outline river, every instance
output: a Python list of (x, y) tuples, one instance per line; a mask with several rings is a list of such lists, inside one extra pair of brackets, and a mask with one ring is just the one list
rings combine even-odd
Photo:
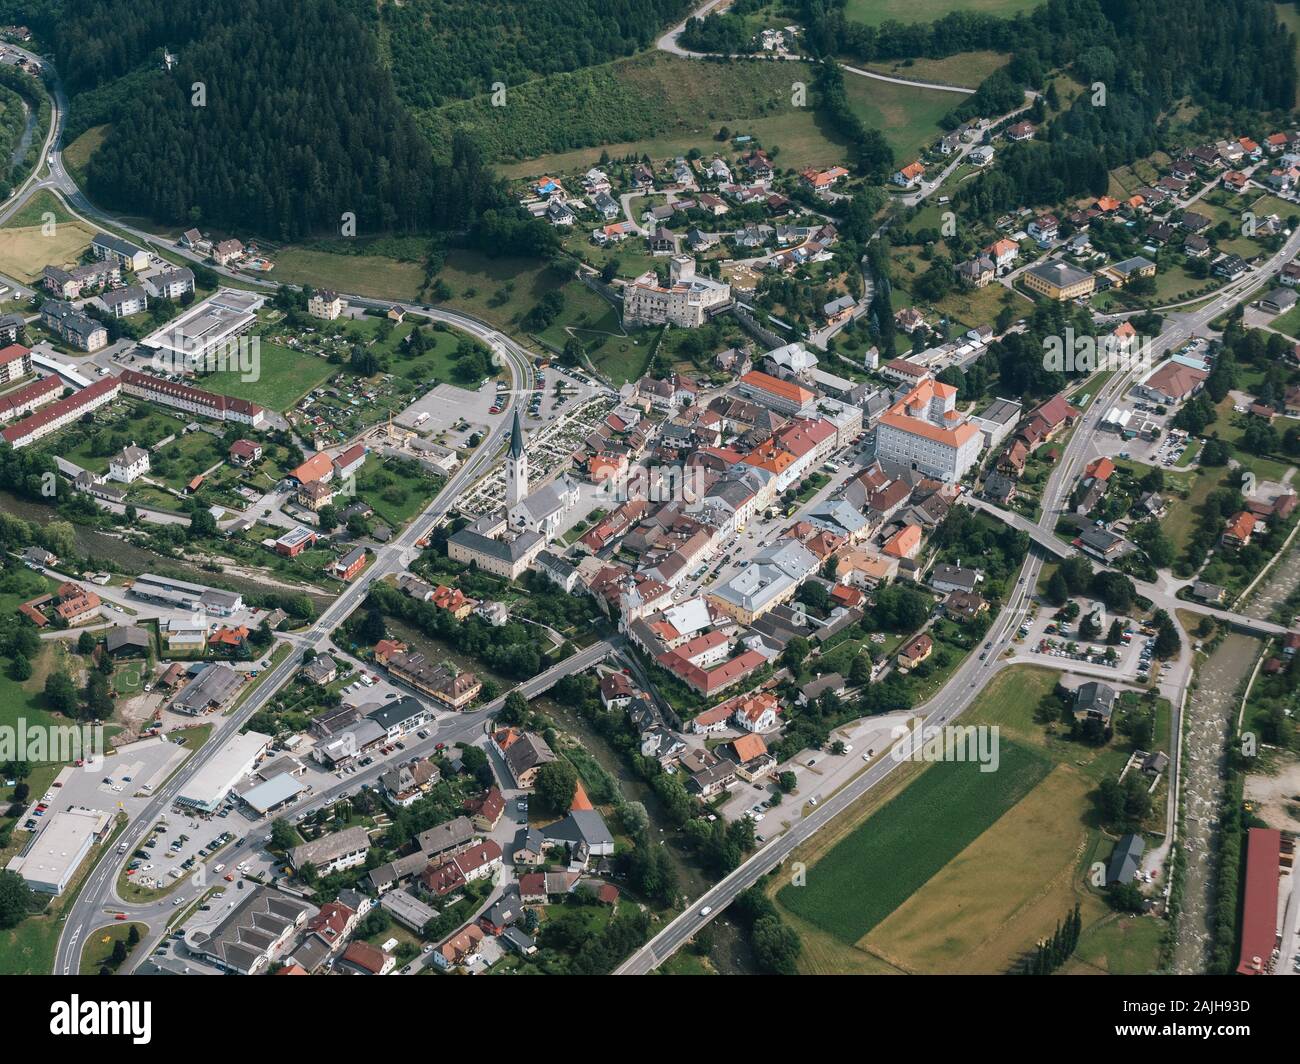
[[(162, 569), (180, 574), (196, 583), (211, 584), (214, 574), (190, 563), (165, 557), (94, 528), (73, 523), (74, 537), (78, 553), (87, 557), (91, 569), (104, 568), (130, 575)], [(0, 489), (0, 510), (26, 520), (44, 525), (60, 517), (52, 507), (20, 498)], [(264, 594), (269, 586), (256, 580), (239, 577), (223, 572), (220, 581), (243, 594)], [(332, 596), (304, 593), (320, 611), (332, 601)]]
[[(681, 889), (694, 900), (714, 884), (699, 868), (692, 855), (684, 846), (679, 832), (662, 826), (666, 823), (663, 807), (652, 787), (639, 777), (616, 751), (572, 709), (544, 696), (532, 702), (537, 710), (554, 718), (566, 733), (577, 739), (586, 750), (618, 783), (626, 799), (639, 802), (645, 806), (652, 830), (662, 834), (665, 848), (676, 871)], [(758, 974), (747, 938), (737, 930), (733, 922), (724, 915), (711, 923), (713, 944), (708, 957), (711, 964), (720, 974)]]

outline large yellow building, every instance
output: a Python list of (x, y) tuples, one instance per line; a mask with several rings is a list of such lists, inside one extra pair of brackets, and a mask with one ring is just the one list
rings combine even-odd
[(1054, 259), (1030, 268), (1021, 277), (1026, 288), (1056, 301), (1065, 301), (1089, 295), (1095, 290), (1096, 278), (1090, 273), (1061, 260)]

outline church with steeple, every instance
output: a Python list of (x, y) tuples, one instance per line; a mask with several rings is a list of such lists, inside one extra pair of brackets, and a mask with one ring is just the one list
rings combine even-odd
[(523, 431), (518, 406), (514, 411), (509, 454), (506, 469), (506, 507), (512, 509), (519, 505), (528, 494), (528, 462)]
[(515, 408), (505, 475), (505, 497), (509, 525), (515, 529), (539, 533), (548, 540), (554, 538), (564, 525), (566, 516), (579, 502), (578, 485), (566, 473), (530, 494), (527, 446), (518, 408)]

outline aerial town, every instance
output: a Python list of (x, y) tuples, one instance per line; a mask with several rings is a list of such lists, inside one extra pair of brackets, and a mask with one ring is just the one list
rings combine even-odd
[[(208, 36), (130, 52), (130, 73), (88, 53), (95, 28), (56, 3), (9, 4), (0, 27), (0, 137), (12, 154), (0, 244), (0, 973), (73, 975), (932, 974), (1300, 975), (1300, 511), (1300, 126), (1295, 15), (1240, 0), (1240, 37), (1276, 16), (1255, 95), (1209, 77), (1141, 106), (1112, 49), (1141, 24), (1088, 27), (1031, 1), (828, 4), (653, 0), (619, 50), (598, 35), (527, 73), (528, 50), (501, 57), (503, 105), (455, 79), (465, 40), (439, 59), (397, 10), (375, 16), (391, 78), (364, 78), (397, 125), (377, 122), (363, 161), (321, 132), (318, 158), (252, 163), (158, 96), (156, 121), (176, 152), (147, 152), (131, 93), (191, 78)], [(358, 182), (327, 220), (309, 201), (354, 164)], [(628, 91), (655, 98), (663, 122), (642, 128), (619, 109)], [(230, 91), (214, 82), (210, 122), (229, 123)], [(441, 213), (407, 217), (427, 178)], [(539, 124), (550, 100), (571, 120), (560, 134)], [(263, 149), (289, 132), (248, 117)], [(433, 157), (394, 144), (426, 135)]]

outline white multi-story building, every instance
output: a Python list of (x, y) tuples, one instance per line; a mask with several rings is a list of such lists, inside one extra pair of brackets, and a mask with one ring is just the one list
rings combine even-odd
[(310, 298), (308, 304), (309, 313), (314, 317), (327, 320), (335, 320), (341, 315), (346, 304), (337, 291), (322, 289), (314, 293)]
[(730, 284), (696, 276), (694, 258), (678, 255), (671, 260), (669, 285), (662, 286), (653, 272), (647, 271), (624, 289), (624, 323), (632, 325), (649, 325), (668, 324), (685, 328), (694, 328), (703, 325), (711, 311), (729, 304), (731, 300)]
[(194, 276), (191, 270), (186, 267), (177, 269), (162, 271), (143, 280), (143, 285), (150, 295), (175, 301), (179, 299), (187, 293), (195, 290)]
[(150, 471), (150, 462), (149, 453), (142, 448), (132, 445), (126, 447), (110, 459), (109, 477), (117, 482), (129, 484)]
[(882, 416), (877, 431), (877, 458), (899, 463), (949, 483), (959, 481), (976, 462), (983, 446), (983, 433), (955, 409), (957, 388), (928, 378), (918, 384)]
[(121, 390), (118, 377), (109, 376), (98, 380), (65, 399), (58, 400), (0, 431), (0, 439), (18, 449), (58, 430), (103, 405), (117, 398)]
[(256, 428), (264, 423), (266, 415), (265, 409), (247, 400), (223, 395), (192, 387), (160, 377), (128, 369), (123, 371), (120, 378), (122, 389), (129, 395), (220, 421), (233, 421)]

